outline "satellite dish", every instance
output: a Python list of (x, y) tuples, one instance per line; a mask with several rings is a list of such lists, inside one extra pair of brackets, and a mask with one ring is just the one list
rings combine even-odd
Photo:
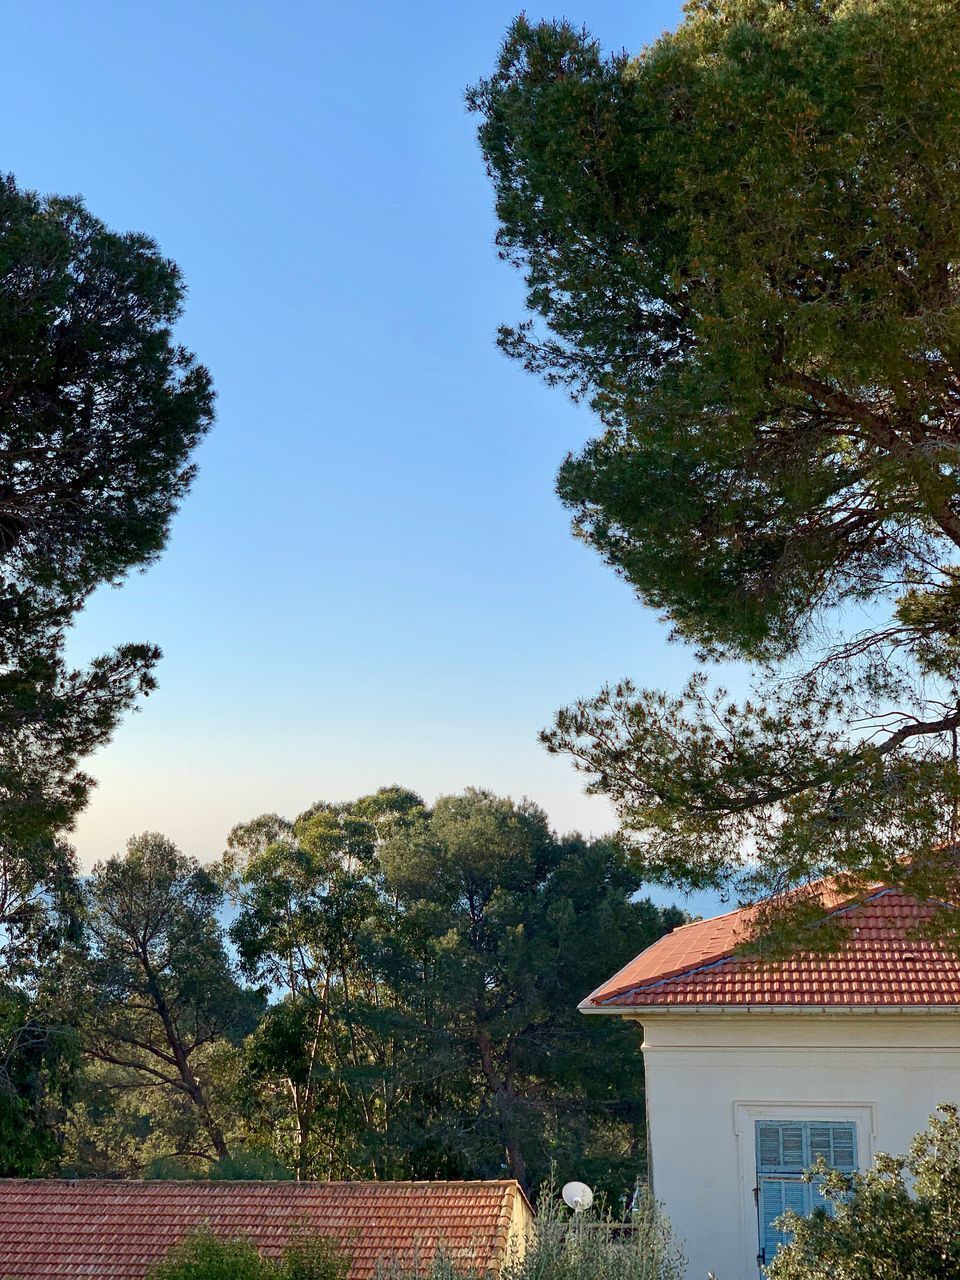
[(562, 1198), (566, 1205), (577, 1213), (587, 1210), (592, 1205), (594, 1196), (590, 1187), (580, 1181), (571, 1181), (564, 1185), (561, 1192)]

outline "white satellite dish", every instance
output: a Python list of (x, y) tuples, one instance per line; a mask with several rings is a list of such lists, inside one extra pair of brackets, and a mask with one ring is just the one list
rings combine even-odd
[(564, 1185), (561, 1192), (562, 1198), (566, 1205), (577, 1213), (587, 1210), (592, 1205), (594, 1197), (590, 1187), (580, 1181), (571, 1181)]

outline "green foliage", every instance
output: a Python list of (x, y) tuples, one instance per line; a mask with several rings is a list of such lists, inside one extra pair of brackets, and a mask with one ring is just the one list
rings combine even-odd
[[(115, 857), (97, 865), (85, 887), (86, 924), (90, 955), (86, 965), (87, 1013), (84, 1028), (85, 1050), (108, 1070), (102, 1084), (123, 1093), (135, 1082), (153, 1091), (173, 1113), (166, 1127), (180, 1130), (176, 1148), (228, 1159), (224, 1119), (215, 1104), (216, 1080), (229, 1073), (230, 1044), (238, 1044), (255, 1025), (263, 1005), (258, 993), (240, 989), (227, 952), (217, 915), (224, 895), (211, 876), (161, 835), (147, 834), (131, 839), (125, 857)], [(200, 1064), (220, 1058), (208, 1077)]]
[(621, 1022), (582, 1019), (575, 1008), (588, 990), (684, 917), (635, 898), (641, 884), (616, 843), (556, 837), (539, 809), (476, 791), (442, 799), (430, 810), (412, 793), (393, 788), (345, 805), (315, 805), (292, 824), (269, 815), (234, 830), (223, 870), (240, 909), (230, 931), (249, 978), (272, 985), (278, 996), (245, 1044), (251, 1135), (262, 1125), (282, 1160), (302, 1176), (454, 1177), (515, 1176), (526, 1185), (538, 1183), (553, 1161), (618, 1193), (633, 1182), (644, 1161), (642, 1065), (634, 1029)]
[(57, 1170), (61, 1152), (60, 1137), (68, 1106), (75, 1096), (80, 1047), (75, 1028), (59, 1018), (45, 997), (31, 998), (22, 991), (0, 988), (0, 1177), (47, 1175)]
[(615, 843), (554, 836), (542, 811), (528, 801), (517, 805), (482, 791), (468, 791), (461, 796), (445, 797), (383, 845), (381, 858), (388, 884), (404, 901), (404, 924), (427, 966), (428, 986), (413, 988), (412, 999), (428, 998), (430, 1037), (423, 1049), (426, 1075), (462, 1072), (463, 1103), (455, 1124), (441, 1100), (432, 1126), (484, 1176), (495, 1176), (504, 1158), (508, 1171), (527, 1187), (540, 1183), (553, 1162), (618, 1192), (642, 1169), (643, 1096), (642, 1067), (633, 1027), (583, 1019), (575, 1007), (588, 991), (683, 917), (632, 899), (640, 886)]
[(24, 848), (0, 844), (0, 974), (6, 982), (34, 989), (66, 946), (75, 945), (80, 939), (80, 895), (77, 864), (73, 849), (59, 838), (37, 840)]
[(315, 804), (292, 824), (268, 815), (233, 829), (222, 868), (240, 908), (230, 932), (247, 975), (283, 994), (270, 1009), (246, 1047), (251, 1078), (258, 1083), (265, 1109), (283, 1135), (280, 1156), (303, 1176), (312, 1169), (326, 1176), (352, 1176), (378, 1166), (376, 1145), (394, 1107), (393, 1069), (398, 1048), (397, 1027), (388, 1027), (393, 1005), (377, 956), (381, 938), (390, 928), (391, 905), (384, 894), (376, 859), (377, 842), (423, 802), (411, 792), (391, 787), (351, 804)]
[[(685, 1258), (671, 1236), (670, 1226), (655, 1203), (642, 1189), (634, 1196), (634, 1208), (622, 1218), (614, 1218), (604, 1207), (596, 1207), (573, 1217), (550, 1189), (539, 1200), (535, 1233), (523, 1257), (506, 1258), (500, 1280), (684, 1280)], [(415, 1274), (425, 1280), (475, 1280), (475, 1274), (441, 1253)], [(386, 1272), (387, 1280), (411, 1280), (410, 1273), (398, 1267)]]
[(186, 1161), (181, 1157), (157, 1157), (141, 1170), (147, 1180), (206, 1181), (290, 1181), (293, 1175), (267, 1148), (245, 1149), (241, 1146), (233, 1146), (229, 1156), (199, 1167)]
[(229, 1156), (216, 1162), (205, 1175), (211, 1181), (284, 1181), (291, 1180), (293, 1176), (290, 1170), (279, 1161), (273, 1152), (264, 1148), (245, 1148), (239, 1145), (232, 1149)]
[[(473, 790), (426, 805), (413, 793), (394, 786), (346, 804), (317, 803), (292, 822), (270, 814), (234, 828), (222, 863), (204, 869), (156, 833), (132, 838), (126, 853), (97, 865), (81, 889), (81, 933), (32, 969), (32, 950), (24, 943), (20, 1001), (9, 1025), (55, 1025), (53, 1014), (78, 1025), (70, 1059), (26, 1062), (16, 1123), (23, 1132), (21, 1167), (75, 1176), (174, 1178), (481, 1178), (511, 1175), (533, 1188), (555, 1164), (561, 1177), (582, 1176), (617, 1199), (644, 1170), (646, 1144), (642, 1062), (636, 1026), (621, 1020), (581, 1018), (576, 1006), (589, 990), (685, 917), (637, 896), (642, 881), (618, 842), (556, 836), (539, 808)], [(235, 970), (224, 921), (232, 916), (229, 932), (247, 988)]]
[[(592, 778), (591, 788), (613, 798), (626, 831), (643, 838), (634, 847), (646, 875), (671, 883), (730, 889), (751, 900), (772, 898), (787, 935), (815, 938), (824, 946), (836, 940), (825, 927), (812, 934), (807, 926), (823, 921), (816, 899), (796, 896), (789, 911), (777, 894), (823, 876), (831, 876), (854, 897), (871, 885), (893, 882), (923, 898), (950, 898), (954, 863), (942, 856), (942, 841), (950, 836), (960, 783), (954, 763), (936, 742), (928, 748), (909, 741), (917, 722), (880, 729), (867, 707), (877, 685), (795, 680), (737, 702), (701, 677), (694, 678), (678, 697), (623, 682), (559, 713), (554, 727), (542, 736), (550, 751), (567, 751)], [(849, 718), (857, 710), (874, 734), (851, 733)], [(936, 925), (947, 935), (957, 926), (945, 912)]]
[(160, 554), (172, 515), (193, 479), (188, 457), (212, 419), (212, 395), (208, 375), (170, 335), (185, 292), (178, 270), (146, 236), (113, 234), (75, 199), (38, 196), (0, 178), (0, 1152), (2, 1174), (50, 1173), (61, 1161), (67, 1108), (81, 1105), (76, 948), (80, 940), (80, 897), (74, 853), (61, 837), (85, 803), (92, 781), (79, 769), (83, 758), (107, 741), (123, 712), (154, 686), (155, 647), (125, 644), (79, 671), (64, 660), (66, 630), (90, 593)]
[[(948, 0), (852, 0), (773, 4), (760, 0), (688, 3), (682, 24), (634, 57), (604, 57), (595, 41), (566, 23), (513, 23), (493, 75), (469, 92), (497, 202), (500, 253), (525, 274), (529, 320), (500, 334), (503, 347), (532, 370), (590, 400), (603, 432), (561, 467), (559, 489), (580, 534), (704, 655), (789, 665), (760, 671), (756, 695), (737, 706), (700, 678), (678, 699), (623, 683), (563, 710), (544, 739), (551, 750), (566, 752), (617, 805), (637, 858), (649, 874), (683, 885), (710, 885), (747, 899), (840, 872), (854, 896), (879, 874), (894, 879), (905, 855), (917, 864), (916, 886), (946, 899), (957, 893), (955, 859), (934, 853), (958, 840), (960, 689), (955, 560), (960, 540), (960, 476), (956, 467), (960, 228), (960, 10)], [(836, 642), (837, 625), (855, 628), (847, 643)]]
[(921, 1280), (951, 1280), (960, 1273), (960, 1131), (957, 1107), (943, 1105), (926, 1130), (915, 1139), (907, 1157), (878, 1156), (871, 1170), (849, 1176), (822, 1170), (824, 1192), (833, 1203), (832, 1217), (822, 1209), (806, 1220), (791, 1214), (784, 1218), (785, 1228), (794, 1234), (789, 1244), (780, 1248), (768, 1272), (770, 1280)]
[(164, 544), (170, 520), (194, 476), (188, 458), (213, 418), (209, 374), (171, 337), (185, 291), (179, 271), (145, 235), (112, 233), (75, 198), (41, 197), (0, 179), (0, 852), (31, 852), (44, 876), (43, 845), (82, 808), (92, 782), (78, 767), (82, 758), (107, 740), (123, 712), (152, 687), (156, 648), (130, 643), (95, 659), (86, 670), (71, 670), (62, 653), (66, 628), (91, 591), (156, 558)]
[(211, 1235), (196, 1235), (172, 1251), (170, 1257), (153, 1269), (151, 1280), (262, 1280), (270, 1273), (267, 1265), (252, 1244), (243, 1240), (222, 1241)]
[(149, 1280), (345, 1280), (349, 1267), (349, 1261), (336, 1242), (306, 1234), (284, 1250), (280, 1259), (262, 1257), (252, 1244), (242, 1239), (222, 1240), (210, 1234), (199, 1233), (190, 1237), (164, 1260), (149, 1271)]
[(76, 950), (80, 940), (79, 891), (74, 852), (60, 840), (46, 840), (20, 852), (0, 842), (0, 1176), (46, 1174), (58, 1168), (67, 1109), (76, 1102), (80, 1078), (80, 1041), (76, 1026)]
[(954, 529), (957, 482), (950, 443), (954, 377), (950, 359), (960, 324), (950, 265), (960, 253), (960, 80), (957, 61), (960, 14), (945, 0), (914, 6), (893, 0), (782, 6), (731, 0), (688, 7), (686, 21), (635, 58), (602, 56), (595, 41), (564, 23), (514, 22), (494, 75), (471, 91), (471, 104), (484, 115), (479, 134), (496, 192), (502, 252), (526, 272), (529, 312), (550, 332), (506, 331), (503, 343), (537, 368), (588, 393), (608, 430), (561, 474), (561, 489), (586, 537), (686, 634), (753, 653), (793, 643), (797, 621), (825, 599), (872, 592), (876, 577), (919, 563), (919, 520)]
[(193, 478), (188, 455), (211, 420), (209, 375), (172, 338), (170, 325), (179, 317), (185, 289), (180, 273), (148, 236), (112, 233), (76, 199), (39, 196), (20, 190), (9, 176), (0, 187), (0, 246), (2, 350), (4, 487), (2, 517), (5, 563), (15, 583), (55, 591), (59, 600), (70, 600), (156, 556), (163, 546), (171, 515)]

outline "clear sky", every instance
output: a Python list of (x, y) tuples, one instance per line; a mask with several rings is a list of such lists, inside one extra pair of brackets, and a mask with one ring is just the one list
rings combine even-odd
[[(558, 706), (627, 673), (647, 684), (679, 685), (692, 662), (594, 554), (575, 542), (553, 489), (557, 464), (593, 432), (591, 417), (505, 359), (495, 348), (496, 324), (521, 317), (520, 281), (495, 257), (491, 194), (462, 97), (464, 87), (488, 71), (519, 1), (166, 0), (149, 6), (120, 0), (5, 5), (0, 96), (6, 136), (2, 162), (27, 187), (78, 194), (113, 227), (148, 231), (183, 268), (191, 291), (179, 335), (211, 369), (218, 392), (218, 422), (199, 454), (200, 474), (159, 564), (93, 600), (76, 628), (72, 654), (81, 660), (122, 641), (146, 639), (163, 646), (159, 689), (90, 763), (100, 784), (75, 836), (85, 862), (116, 851), (135, 830), (160, 829), (201, 858), (218, 854), (231, 824), (270, 809), (293, 815), (314, 800), (345, 798), (397, 781), (430, 797), (474, 784), (539, 801), (559, 829), (607, 830), (613, 823), (605, 801), (584, 796), (581, 778), (538, 745), (537, 733)], [(674, 0), (569, 0), (567, 9), (527, 5), (528, 16), (565, 16), (588, 25), (607, 47), (637, 49), (680, 17)]]

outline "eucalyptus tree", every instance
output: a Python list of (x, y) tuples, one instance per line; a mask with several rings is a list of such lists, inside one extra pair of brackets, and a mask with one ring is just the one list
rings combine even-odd
[(747, 660), (758, 670), (755, 695), (733, 702), (702, 673), (679, 696), (620, 682), (563, 710), (544, 738), (550, 750), (569, 752), (595, 788), (611, 796), (646, 874), (751, 898), (837, 872), (853, 895), (878, 878), (905, 878), (921, 893), (955, 894), (958, 799), (960, 540), (960, 73), (960, 10), (948, 0), (690, 0), (679, 26), (636, 54), (604, 55), (595, 39), (563, 22), (513, 23), (494, 72), (469, 93), (496, 199), (500, 253), (525, 275), (528, 317), (499, 335), (504, 350), (593, 406), (600, 433), (560, 468), (558, 487), (578, 534), (705, 658)]
[(274, 1001), (244, 1048), (249, 1071), (262, 1103), (262, 1132), (277, 1135), (277, 1154), (303, 1177), (491, 1177), (506, 1169), (533, 1190), (548, 1173), (553, 1161), (618, 1193), (632, 1183), (645, 1162), (642, 1065), (634, 1028), (619, 1021), (580, 1018), (575, 1007), (590, 989), (684, 917), (638, 897), (641, 881), (617, 841), (556, 837), (541, 809), (474, 789), (430, 805), (408, 790), (388, 788), (353, 802), (315, 805), (291, 823), (270, 814), (233, 829), (224, 865), (239, 909), (230, 932), (248, 978), (271, 987)]
[(391, 930), (391, 903), (383, 893), (377, 860), (378, 841), (424, 803), (416, 794), (394, 786), (350, 803), (317, 803), (292, 822), (268, 814), (233, 828), (222, 867), (238, 909), (231, 931), (245, 974), (277, 995), (246, 1048), (252, 1078), (259, 1082), (265, 1105), (284, 1138), (281, 1154), (302, 1178), (316, 1171), (327, 1177), (355, 1176), (378, 1168), (377, 1136), (389, 1127), (396, 1100), (392, 1068), (398, 1041), (383, 1028), (393, 1003), (377, 953)]

